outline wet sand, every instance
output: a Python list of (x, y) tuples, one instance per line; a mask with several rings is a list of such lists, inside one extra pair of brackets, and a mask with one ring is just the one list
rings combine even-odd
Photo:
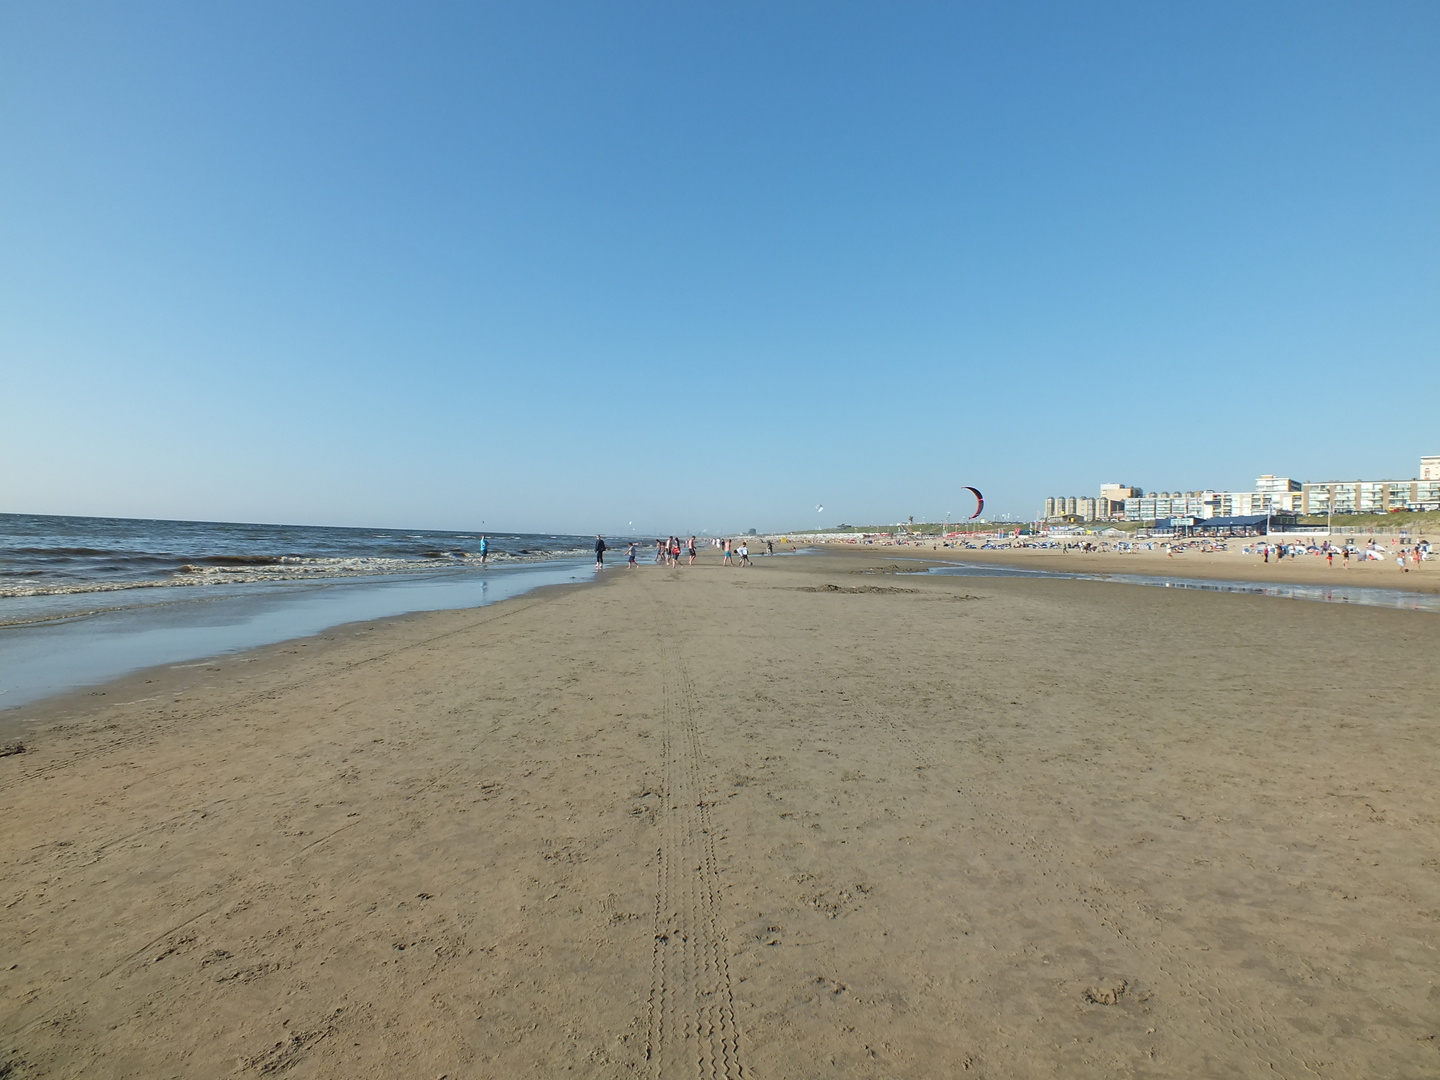
[(0, 801), (7, 825), (0, 872), (0, 1067), (13, 1076), (549, 1077), (554, 1076), (1419, 1076), (1440, 1073), (1440, 796), (1436, 795), (1440, 616), (1067, 580), (943, 578), (881, 573), (895, 550), (757, 560), (753, 569), (611, 570), (601, 584), (547, 591), (483, 609), (398, 617), (197, 665), (153, 671), (27, 710), (26, 752), (0, 758)]
[(1186, 551), (1168, 557), (1162, 550), (1129, 552), (1104, 551), (1087, 553), (1039, 549), (988, 550), (934, 548), (930, 545), (910, 545), (885, 548), (830, 544), (821, 548), (828, 554), (866, 553), (866, 557), (879, 558), (888, 553), (892, 558), (972, 562), (1070, 573), (1131, 574), (1236, 580), (1250, 582), (1380, 588), (1440, 594), (1440, 557), (1402, 571), (1393, 558), (1394, 548), (1387, 547), (1388, 557), (1384, 562), (1352, 558), (1348, 568), (1338, 555), (1332, 566), (1322, 557), (1308, 555), (1278, 560), (1273, 556), (1267, 564), (1260, 555), (1242, 553), (1238, 543), (1231, 543), (1232, 550), (1221, 552)]

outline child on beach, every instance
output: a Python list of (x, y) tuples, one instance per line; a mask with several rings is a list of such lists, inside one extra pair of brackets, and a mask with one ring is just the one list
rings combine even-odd
[(632, 541), (629, 544), (627, 553), (628, 569), (635, 569), (637, 565), (636, 558), (636, 543)]

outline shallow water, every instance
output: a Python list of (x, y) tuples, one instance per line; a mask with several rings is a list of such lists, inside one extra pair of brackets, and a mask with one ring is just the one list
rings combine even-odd
[[(75, 599), (94, 604), (96, 597), (122, 592), (137, 598), (126, 603), (157, 599), (176, 588), (200, 588), (241, 583), (309, 581), (429, 572), (439, 569), (465, 567), (480, 570), (480, 533), (438, 531), (0, 514), (0, 623), (47, 616)], [(487, 533), (488, 561), (492, 565), (580, 556), (592, 549), (592, 537), (559, 535)]]
[(7, 711), (68, 690), (104, 682), (149, 667), (211, 657), (314, 634), (338, 625), (414, 612), (478, 607), (514, 597), (543, 586), (592, 580), (595, 572), (589, 558), (482, 571), (458, 570), (312, 583), (272, 582), (212, 586), (202, 589), (165, 590), (172, 600), (96, 608), (93, 594), (87, 607), (50, 621), (0, 626), (0, 711)]
[(946, 576), (1037, 577), (1097, 581), (1216, 592), (1254, 595), (1431, 612), (1440, 612), (1440, 595), (1429, 594), (1375, 587), (1313, 585), (1254, 582), (1223, 579), (1207, 579), (1116, 573), (1110, 574), (1078, 573), (996, 566), (987, 564), (956, 563), (930, 569), (928, 573)]

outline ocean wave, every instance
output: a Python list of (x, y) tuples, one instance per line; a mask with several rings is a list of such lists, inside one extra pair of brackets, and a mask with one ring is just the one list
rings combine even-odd
[(224, 554), (222, 555), (202, 556), (191, 561), (213, 566), (254, 566), (281, 565), (289, 561), (301, 561), (306, 557), (295, 555), (248, 555)]
[(120, 550), (83, 547), (11, 547), (5, 550), (11, 555), (77, 557), (112, 557), (129, 553)]
[[(14, 575), (0, 575), (0, 598), (13, 598), (112, 592), (134, 589), (190, 587), (223, 584), (313, 581), (433, 573), (440, 569), (481, 569), (479, 553), (456, 551), (425, 553), (419, 558), (391, 558), (375, 556), (325, 557), (273, 556), (212, 556), (183, 563), (165, 577), (98, 581), (94, 580), (37, 582), (17, 580)], [(588, 554), (584, 548), (549, 550), (527, 549), (517, 553), (491, 552), (486, 565), (492, 566), (519, 563), (533, 563)]]

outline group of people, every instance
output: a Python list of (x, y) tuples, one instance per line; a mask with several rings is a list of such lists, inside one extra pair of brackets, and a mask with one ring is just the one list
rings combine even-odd
[[(666, 540), (656, 539), (655, 544), (655, 552), (654, 561), (656, 565), (664, 565), (677, 568), (683, 558), (688, 558), (689, 565), (693, 565), (697, 554), (695, 535), (688, 538), (688, 542), (682, 542), (681, 538), (672, 535)], [(636, 544), (631, 543), (629, 555), (629, 565), (633, 568), (636, 564)]]
[[(686, 540), (673, 535), (666, 539), (655, 539), (654, 564), (674, 568), (679, 566), (683, 560), (693, 567), (697, 556), (697, 537), (692, 535)], [(734, 541), (728, 539), (714, 538), (711, 543), (722, 553), (722, 565), (752, 566), (748, 545), (744, 540)], [(606, 544), (602, 537), (597, 534), (595, 546), (596, 569), (603, 569)], [(630, 541), (627, 550), (627, 567), (633, 569), (637, 567), (639, 542)], [(773, 541), (767, 541), (768, 552), (773, 555)]]
[(749, 556), (748, 544), (742, 540), (733, 544), (729, 538), (723, 540), (716, 540), (716, 546), (722, 549), (723, 555), (722, 565), (728, 566), (735, 565), (734, 558), (738, 556), (740, 566), (752, 566)]
[[(1304, 554), (1318, 554), (1323, 556), (1329, 565), (1333, 565), (1335, 557), (1339, 553), (1344, 567), (1348, 568), (1352, 555), (1364, 560), (1385, 561), (1387, 552), (1372, 538), (1364, 548), (1357, 548), (1349, 541), (1339, 545), (1333, 545), (1326, 539), (1318, 547), (1301, 544), (1275, 544), (1263, 543), (1257, 546), (1264, 562), (1269, 563), (1272, 553), (1278, 563), (1288, 557), (1292, 559)], [(1406, 573), (1410, 572), (1410, 563), (1418, 568), (1421, 562), (1430, 558), (1430, 543), (1423, 539), (1411, 547), (1401, 544), (1394, 557), (1399, 569)]]

